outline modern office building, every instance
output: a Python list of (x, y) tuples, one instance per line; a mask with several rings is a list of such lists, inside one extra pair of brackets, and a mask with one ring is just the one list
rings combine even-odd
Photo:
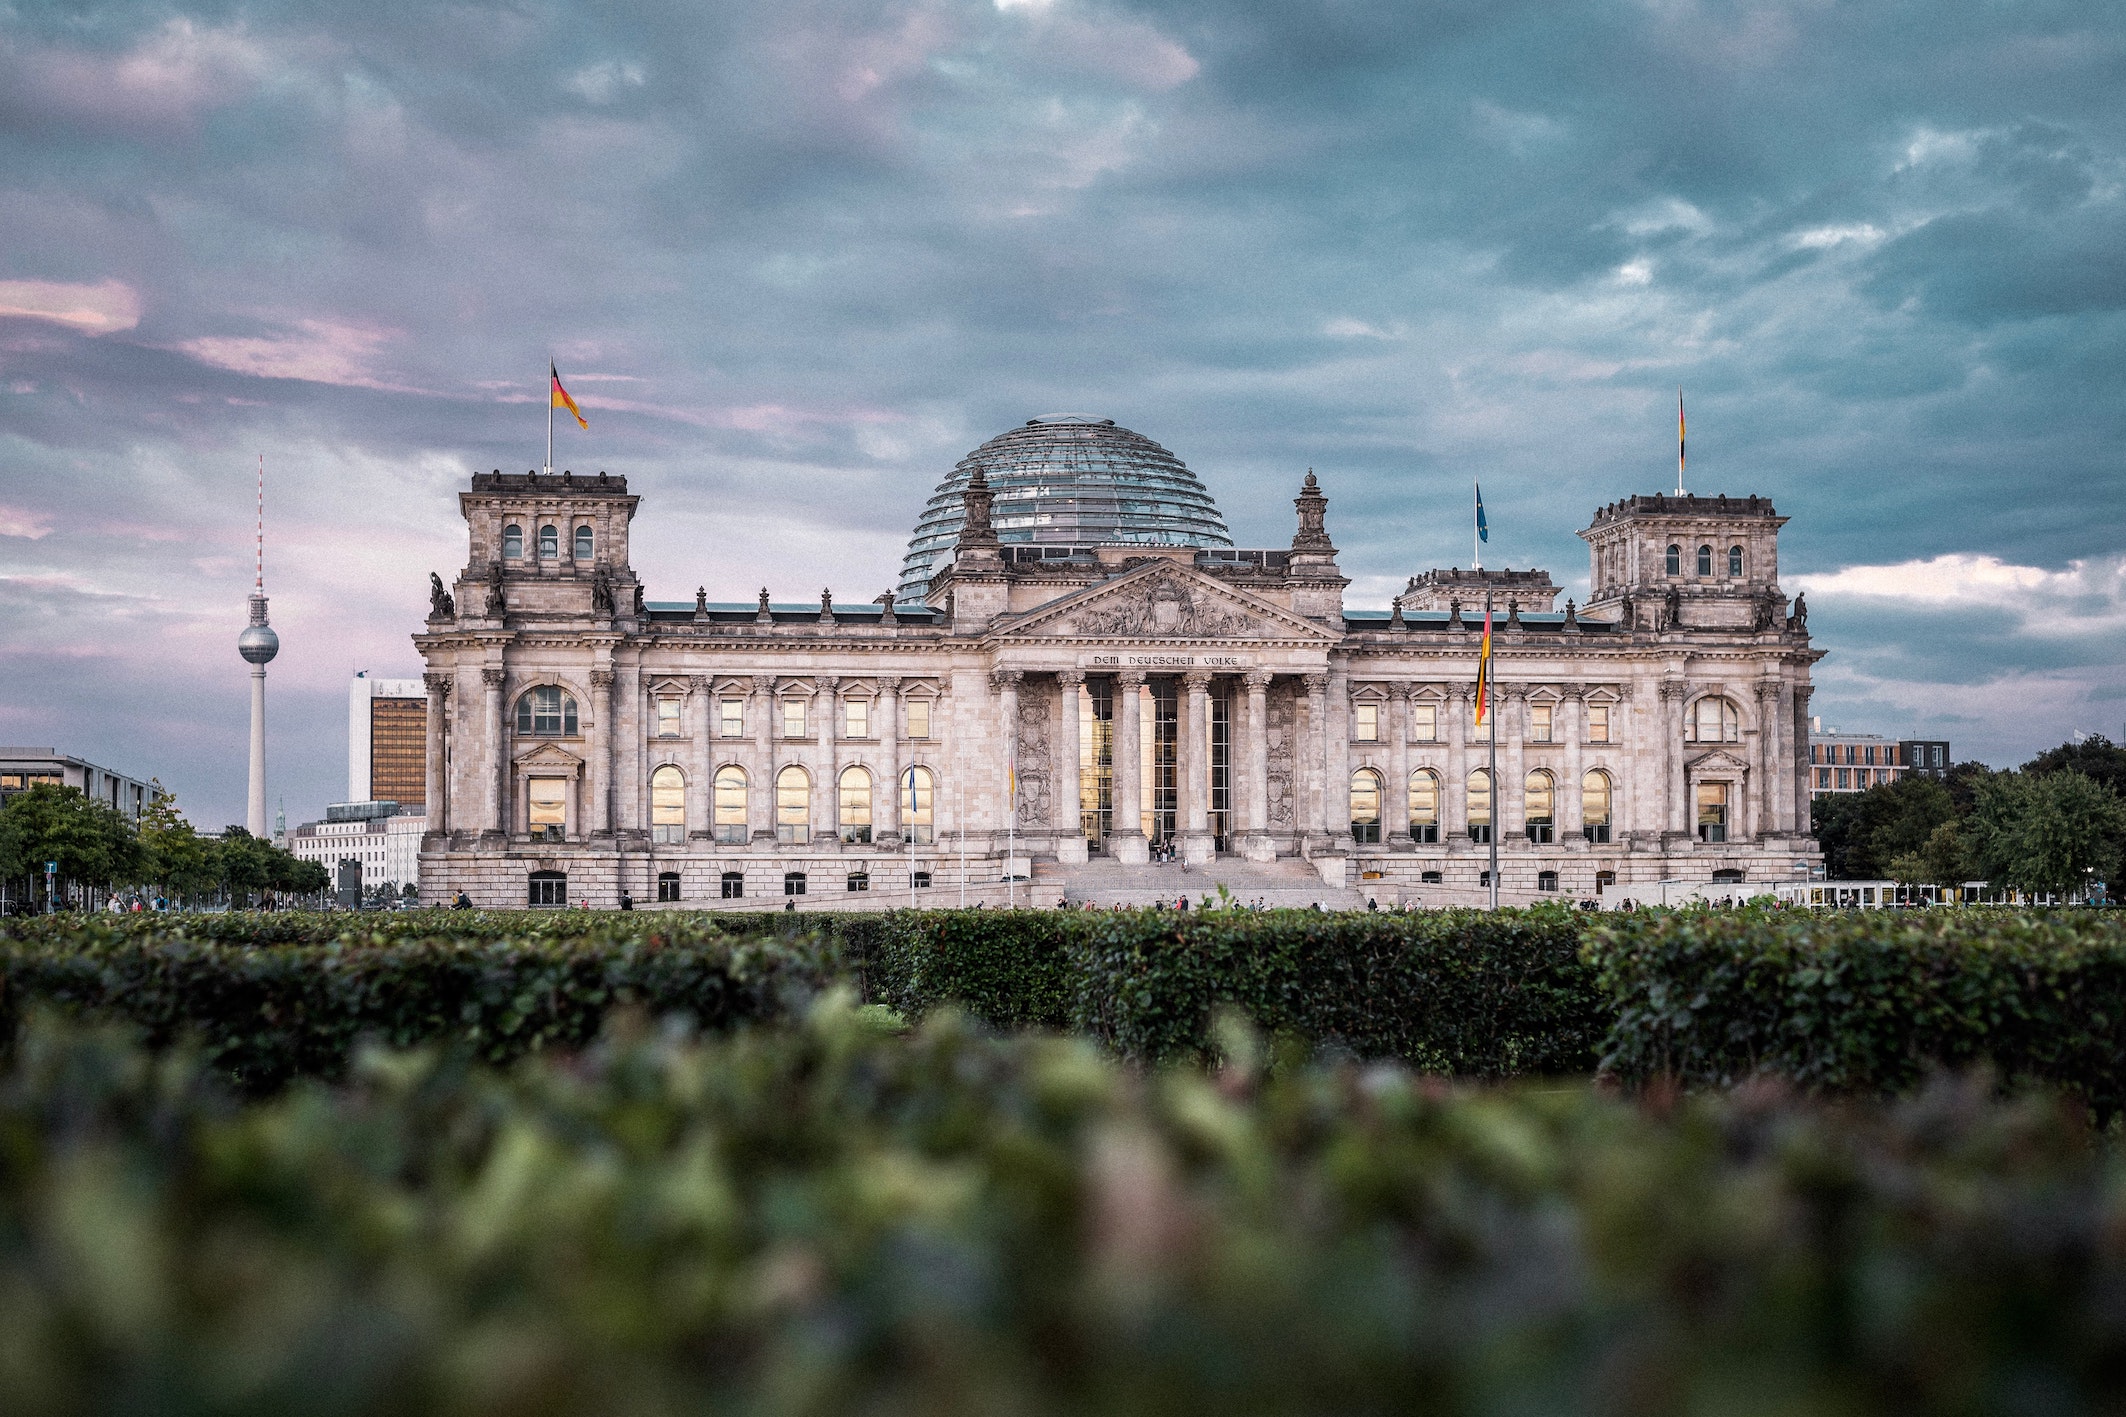
[(1883, 735), (1840, 732), (1835, 726), (1825, 729), (1820, 716), (1812, 717), (1809, 744), (1810, 797), (1864, 791), (1873, 786), (1886, 785), (1914, 772), (1936, 777), (1944, 776), (1951, 761), (1948, 740), (1888, 740)]
[(425, 811), (424, 755), (426, 731), (426, 692), (421, 679), (373, 679), (363, 670), (351, 680), (349, 700), (347, 800), (352, 803), (382, 801), (397, 802), (402, 812), (417, 816)]
[(326, 820), (302, 824), (286, 837), (285, 847), (298, 858), (322, 863), (338, 881), (338, 863), (350, 860), (360, 863), (364, 889), (371, 889), (388, 882), (400, 887), (417, 880), (420, 844), (425, 825), (424, 817), (402, 813), (389, 801), (339, 803), (328, 807)]
[[(975, 449), (930, 497), (903, 565), (900, 593), (802, 604), (648, 599), (627, 550), (638, 501), (621, 477), (483, 473), (459, 494), (469, 556), (416, 637), (428, 699), (422, 898), (465, 892), (484, 907), (634, 900), (691, 904), (875, 892), (898, 900), (961, 879), (991, 884), (1028, 876), (1069, 894), (1128, 877), (1151, 857), (1428, 903), (1478, 898), (1495, 829), (1505, 898), (1638, 896), (1663, 880), (1804, 880), (1821, 858), (1809, 834), (1808, 710), (1813, 649), (1804, 604), (1779, 590), (1776, 540), (1785, 521), (1762, 496), (1637, 495), (1597, 509), (1586, 530), (1593, 599), (1551, 610), (1558, 585), (1543, 571), (1423, 571), (1393, 608), (1349, 609), (1317, 477), (1303, 478), (1289, 547), (1235, 550), (1205, 486), (1175, 455), (1110, 420), (1036, 419)], [(1490, 714), (1474, 721), (1476, 668), (1485, 595), (1497, 608)]]
[(102, 801), (136, 821), (157, 796), (154, 785), (45, 747), (0, 747), (0, 806), (12, 795), (43, 783), (71, 787), (96, 800)]

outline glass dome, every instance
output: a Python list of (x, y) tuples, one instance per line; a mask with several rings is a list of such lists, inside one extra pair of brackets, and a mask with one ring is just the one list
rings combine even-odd
[(994, 491), (993, 525), (1001, 542), (1066, 547), (1116, 543), (1230, 547), (1233, 541), (1214, 502), (1195, 474), (1164, 447), (1107, 419), (1068, 414), (1035, 419), (989, 440), (963, 458), (930, 497), (909, 545), (897, 594), (903, 600), (920, 600), (935, 569), (949, 561), (962, 521), (964, 488), (979, 467)]

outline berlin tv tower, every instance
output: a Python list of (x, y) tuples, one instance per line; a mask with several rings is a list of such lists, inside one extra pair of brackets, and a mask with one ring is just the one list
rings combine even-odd
[(263, 456), (259, 460), (256, 580), (249, 601), (250, 624), (239, 636), (239, 652), (251, 665), (250, 750), (247, 813), (247, 829), (254, 838), (267, 836), (265, 765), (265, 666), (278, 654), (278, 636), (268, 623), (268, 601), (263, 589)]

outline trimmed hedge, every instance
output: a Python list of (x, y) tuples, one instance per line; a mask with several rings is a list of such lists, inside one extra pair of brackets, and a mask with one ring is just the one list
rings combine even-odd
[(1213, 1053), (1212, 1022), (1221, 1007), (1236, 1007), (1267, 1031), (1366, 1057), (1396, 1057), (1441, 1074), (1482, 1077), (1591, 1072), (1608, 1015), (1592, 970), (1578, 956), (1581, 917), (1561, 908), (1520, 911), (1326, 914), (1308, 911), (914, 912), (838, 920), (834, 925), (849, 957), (863, 960), (868, 994), (913, 1018), (949, 1003), (998, 1028), (1034, 1026), (1085, 1032), (1129, 1059), (1152, 1063)]
[[(510, 917), (438, 912), (332, 936), (350, 917), (274, 912), (251, 916), (182, 917), (158, 931), (118, 916), (8, 932), (0, 941), (0, 1035), (12, 1036), (15, 1013), (33, 1005), (134, 1025), (153, 1046), (187, 1040), (246, 1090), (272, 1090), (299, 1076), (336, 1077), (363, 1039), (402, 1047), (441, 1039), (493, 1063), (550, 1047), (578, 1048), (595, 1037), (609, 1012), (620, 1007), (683, 1014), (705, 1029), (782, 1017), (803, 1005), (842, 972), (834, 948), (814, 936), (748, 940), (731, 937), (700, 917), (577, 916)], [(461, 932), (443, 938), (419, 932), (446, 924)]]
[(1780, 1075), (1813, 1090), (1886, 1093), (1911, 1088), (1929, 1068), (1991, 1067), (2009, 1083), (2035, 1080), (2071, 1089), (2107, 1117), (2126, 1108), (2126, 921), (2110, 911), (1932, 910), (1828, 913), (1678, 912), (1606, 917), (1589, 931), (1587, 951), (1613, 1013), (1602, 1061), (1604, 1069), (1635, 1079), (1668, 1074), (1691, 1083), (1728, 1084), (1763, 1072)]
[(2112, 1412), (2126, 1388), (2126, 1164), (2068, 1105), (1946, 1085), (1899, 1104), (1810, 1104), (1777, 1087), (1637, 1105), (1587, 1087), (1459, 1089), (1382, 1064), (1139, 1075), (1074, 1039), (974, 1037), (945, 1018), (901, 1038), (831, 1005), (796, 1027), (745, 1031), (696, 1043), (654, 1030), (498, 1073), (426, 1053), (365, 1055), (348, 1086), (305, 1085), (268, 1102), (236, 1106), (180, 1054), (154, 1060), (118, 1040), (33, 1021), (0, 1078), (0, 1406), (24, 1417), (94, 1412), (597, 1417), (706, 1413), (1156, 1414), (1670, 1414)]

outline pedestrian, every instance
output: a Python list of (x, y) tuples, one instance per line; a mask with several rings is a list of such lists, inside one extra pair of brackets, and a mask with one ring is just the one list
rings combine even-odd
[(619, 909), (625, 912), (631, 912), (634, 908), (631, 895), (626, 891), (622, 889), (619, 899)]

